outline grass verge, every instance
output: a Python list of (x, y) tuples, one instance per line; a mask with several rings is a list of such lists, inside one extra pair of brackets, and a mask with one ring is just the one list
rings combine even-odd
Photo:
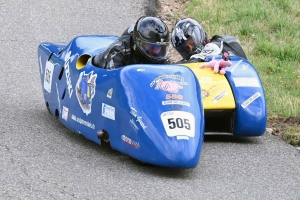
[(258, 71), (265, 90), (268, 108), (268, 127), (273, 129), (274, 134), (291, 144), (296, 146), (300, 146), (300, 45), (300, 1), (296, 0), (276, 0), (268, 1), (254, 0), (250, 1), (242, 0), (230, 0), (226, 1), (218, 0), (180, 0), (184, 3), (185, 11), (179, 15), (172, 16), (176, 18), (190, 17), (195, 19), (202, 24), (210, 37), (216, 34), (225, 35), (232, 35), (238, 38), (242, 45), (246, 53), (249, 60)]
[(278, 136), (287, 142), (296, 146), (300, 146), (300, 42), (300, 2), (297, 0), (277, 0), (267, 1), (255, 0), (251, 1), (241, 0), (231, 0), (227, 1), (217, 0), (191, 0), (186, 3), (186, 15), (195, 19), (203, 25), (210, 37), (216, 34), (232, 35), (237, 37), (240, 41), (251, 63), (255, 66), (259, 73), (264, 86), (267, 100), (268, 110), (268, 126), (273, 127), (277, 132)]

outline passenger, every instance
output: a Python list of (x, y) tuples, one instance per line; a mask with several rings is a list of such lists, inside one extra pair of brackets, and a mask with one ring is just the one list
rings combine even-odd
[(227, 55), (232, 56), (236, 55), (247, 59), (247, 58), (239, 42), (235, 37), (231, 36), (222, 36), (216, 35), (209, 39), (206, 32), (202, 26), (195, 20), (190, 18), (185, 18), (178, 21), (175, 25), (172, 32), (171, 41), (173, 46), (182, 57), (182, 59), (177, 63), (188, 62), (203, 62), (207, 57), (220, 55), (224, 57), (228, 60), (231, 58)]

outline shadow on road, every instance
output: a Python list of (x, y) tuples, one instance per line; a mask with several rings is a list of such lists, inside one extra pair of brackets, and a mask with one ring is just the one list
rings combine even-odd
[(204, 140), (205, 143), (237, 143), (242, 144), (240, 143), (251, 144), (256, 144), (260, 143), (259, 138), (261, 137), (241, 137), (229, 135), (205, 135)]
[[(95, 155), (99, 154), (99, 157), (109, 162), (110, 167), (115, 167), (122, 166), (128, 171), (134, 171), (134, 173), (142, 173), (145, 175), (169, 178), (186, 180), (187, 179), (192, 179), (202, 168), (198, 166), (199, 167), (188, 169), (179, 169), (162, 167), (148, 164), (144, 165), (140, 165), (136, 163), (128, 156), (116, 150), (112, 149), (108, 143), (103, 143), (99, 145), (87, 139), (83, 136), (69, 130), (60, 123), (55, 117), (50, 115), (46, 108), (42, 110), (36, 110), (29, 112), (23, 114), (30, 116), (31, 120), (38, 121), (41, 123), (45, 123), (50, 132), (55, 135), (54, 138), (61, 137), (68, 140), (68, 143), (73, 146), (74, 145), (78, 146), (84, 149), (88, 149), (89, 152)], [(259, 137), (239, 137), (228, 135), (205, 135), (204, 142), (206, 143), (215, 144), (219, 143), (246, 144), (248, 145), (260, 143)], [(51, 140), (50, 136), (47, 140)]]

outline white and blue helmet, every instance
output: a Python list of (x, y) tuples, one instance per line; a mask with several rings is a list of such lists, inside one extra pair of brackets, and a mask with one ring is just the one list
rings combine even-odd
[(196, 20), (189, 18), (179, 20), (176, 24), (172, 32), (171, 41), (173, 46), (183, 58), (187, 60), (188, 59), (194, 54), (200, 53), (204, 47), (207, 40), (207, 35), (204, 29)]

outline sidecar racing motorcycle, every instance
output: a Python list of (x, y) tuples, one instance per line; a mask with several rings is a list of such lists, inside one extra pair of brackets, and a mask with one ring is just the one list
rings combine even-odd
[(245, 59), (238, 57), (232, 57), (233, 66), (224, 75), (214, 74), (212, 70), (199, 68), (200, 63), (192, 63), (179, 65), (145, 64), (137, 64), (111, 70), (96, 67), (91, 62), (92, 57), (102, 52), (113, 42), (118, 39), (118, 36), (102, 35), (88, 35), (75, 37), (70, 43), (60, 43), (42, 42), (38, 48), (38, 56), (39, 68), (45, 103), (48, 110), (53, 115), (68, 129), (79, 134), (96, 143), (108, 142), (111, 147), (141, 162), (167, 167), (180, 168), (195, 168), (199, 162), (205, 133), (225, 133), (240, 136), (260, 136), (265, 132), (267, 115), (265, 97), (262, 84), (255, 68)]

